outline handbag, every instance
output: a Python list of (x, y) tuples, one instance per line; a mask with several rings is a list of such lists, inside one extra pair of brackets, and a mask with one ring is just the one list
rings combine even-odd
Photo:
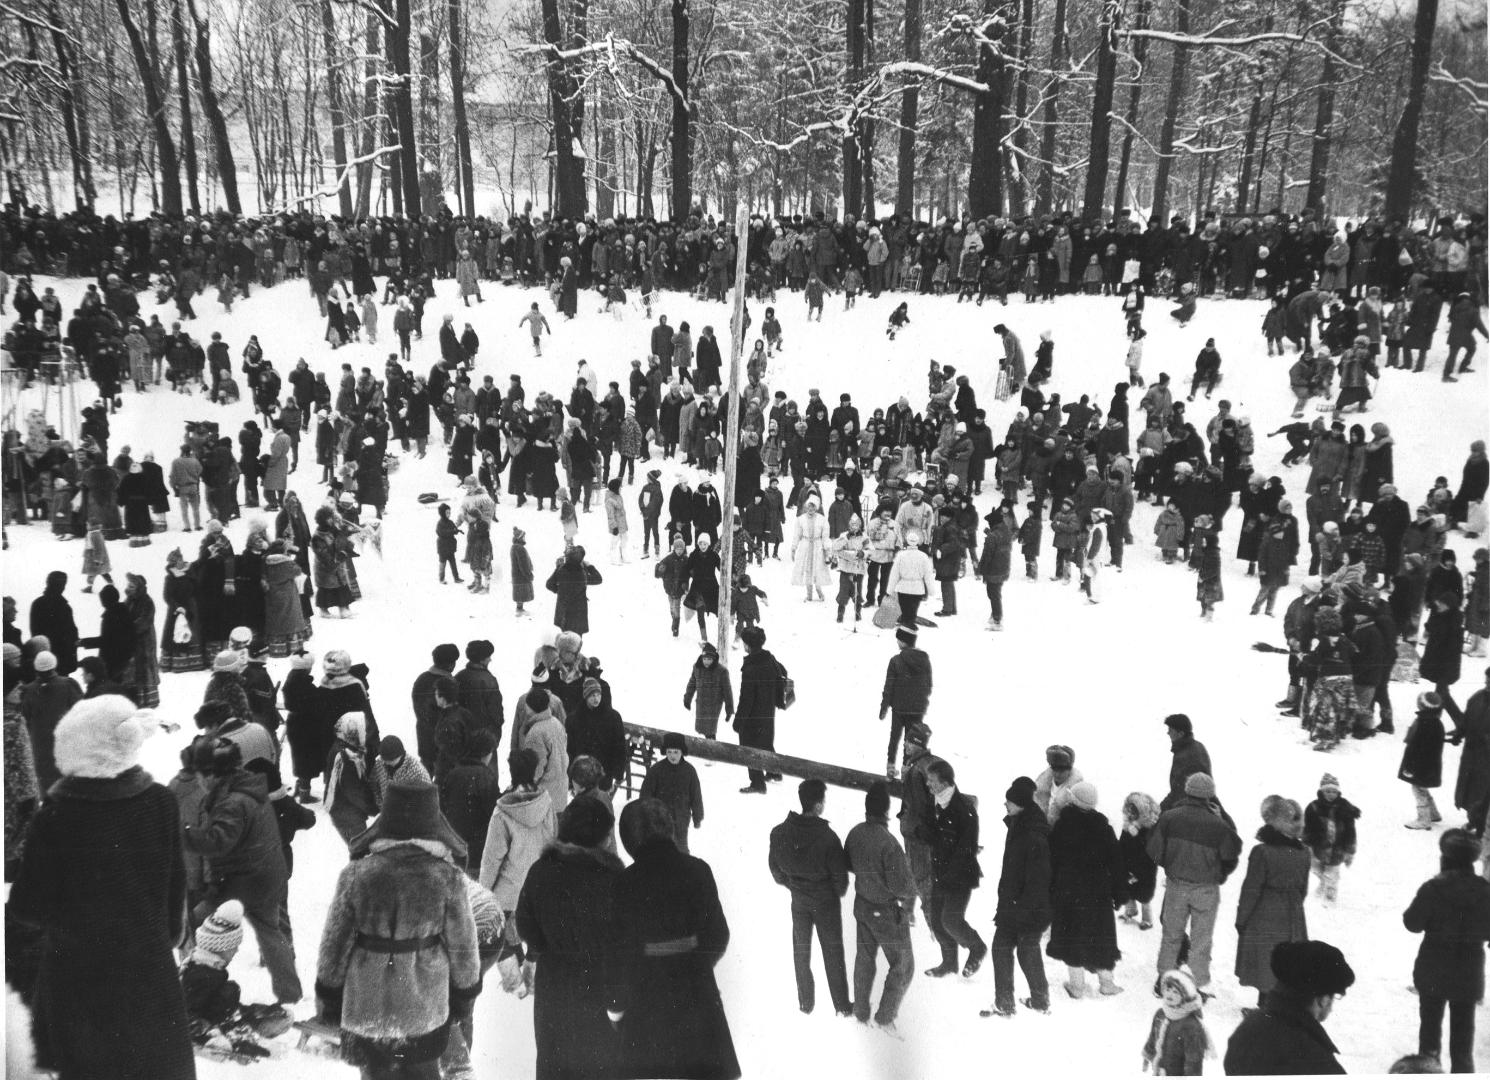
[(692, 611), (697, 611), (704, 607), (704, 603), (703, 599), (696, 589), (690, 589), (682, 601), (684, 607)]
[(795, 702), (796, 698), (794, 681), (778, 663), (778, 668), (781, 675), (781, 686), (778, 704), (778, 708), (785, 710), (790, 708)]

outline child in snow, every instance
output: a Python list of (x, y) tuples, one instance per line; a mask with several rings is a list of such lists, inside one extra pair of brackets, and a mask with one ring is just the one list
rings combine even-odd
[(889, 340), (894, 340), (898, 332), (909, 323), (908, 304), (902, 301), (894, 310), (889, 317), (886, 333)]
[(1212, 533), (1204, 536), (1199, 548), (1197, 594), (1203, 620), (1209, 622), (1213, 621), (1215, 604), (1222, 601), (1224, 597), (1221, 575), (1221, 557), (1217, 537)]
[(1038, 269), (1034, 258), (1030, 258), (1026, 262), (1021, 284), (1026, 303), (1033, 303), (1038, 299), (1039, 289)]
[(808, 320), (812, 321), (814, 311), (817, 317), (816, 321), (821, 322), (823, 310), (824, 294), (824, 285), (814, 270), (806, 284), (804, 292), (808, 308)]
[(1028, 516), (1019, 528), (1018, 536), (1021, 546), (1021, 550), (1025, 563), (1027, 579), (1033, 581), (1038, 579), (1038, 561), (1043, 535), (1043, 522), (1041, 517), (1043, 503), (1037, 500), (1027, 503)]
[[(1311, 853), (1311, 871), (1320, 880), (1317, 895), (1329, 903), (1336, 901), (1341, 865), (1351, 865), (1356, 851), (1356, 822), (1361, 812), (1341, 795), (1339, 781), (1327, 771), (1320, 779), (1316, 797), (1305, 809), (1302, 840)], [(1443, 728), (1440, 722), (1438, 730), (1441, 737)]]
[(1082, 279), (1083, 289), (1086, 295), (1093, 296), (1099, 295), (1102, 289), (1103, 275), (1097, 253), (1090, 256), (1088, 265), (1084, 270)]
[(1416, 716), (1405, 737), (1405, 746), (1398, 775), (1400, 779), (1410, 784), (1415, 798), (1417, 814), (1415, 820), (1406, 823), (1406, 829), (1431, 830), (1441, 817), (1430, 789), (1441, 786), (1444, 742), (1448, 741), (1442, 719), (1443, 703), (1438, 693), (1426, 691), (1418, 696)]
[(460, 583), (462, 579), (459, 574), (456, 560), (457, 548), (457, 537), (462, 531), (452, 519), (450, 504), (442, 503), (438, 509), (438, 518), (436, 526), (437, 546), (437, 555), (439, 562), (439, 581), (443, 584), (446, 579), (445, 574), (447, 563), (455, 583)]
[(607, 483), (603, 504), (610, 538), (610, 554), (612, 565), (624, 564), (629, 532), (624, 499), (621, 494), (621, 477), (611, 478)]
[(1140, 373), (1143, 355), (1146, 332), (1141, 327), (1135, 326), (1129, 329), (1130, 344), (1127, 351), (1125, 362), (1129, 372), (1129, 386), (1145, 387), (1145, 382)]
[(1181, 327), (1185, 327), (1194, 316), (1196, 308), (1196, 299), (1193, 287), (1188, 281), (1181, 289), (1181, 295), (1179, 303), (1171, 310), (1170, 315)]
[(842, 281), (845, 299), (845, 310), (849, 310), (854, 306), (856, 297), (862, 286), (862, 276), (856, 268), (850, 267), (844, 274)]
[(551, 334), (551, 330), (545, 316), (540, 312), (538, 302), (533, 302), (529, 310), (519, 321), (519, 327), (527, 325), (532, 341), (535, 356), (541, 356), (541, 336), (545, 333)]
[(239, 900), (227, 900), (196, 931), (194, 949), (180, 970), (180, 979), (193, 1041), (198, 1045), (223, 1054), (251, 1058), (268, 1057), (270, 1052), (250, 1037), (245, 1030), (234, 1031), (242, 1022), (240, 985), (228, 978), (227, 969), (242, 943), (244, 910)]
[(945, 294), (950, 275), (950, 264), (945, 260), (941, 260), (935, 267), (932, 280), (932, 290), (935, 295), (940, 296)]
[(361, 320), (362, 328), (370, 344), (376, 344), (377, 338), (378, 312), (374, 297), (370, 294), (362, 297), (361, 308)]
[(518, 617), (525, 617), (529, 614), (523, 605), (534, 600), (534, 574), (531, 559), (526, 549), (525, 534), (522, 529), (514, 528), (510, 556), (512, 597), (516, 606), (515, 613)]
[(986, 297), (996, 297), (1002, 306), (1007, 306), (1008, 280), (1008, 266), (1001, 258), (993, 258), (984, 263), (980, 287), (980, 291), (977, 303), (980, 307)]
[(773, 307), (767, 307), (765, 312), (762, 329), (766, 343), (767, 353), (781, 352), (783, 346), (782, 329)]
[(1157, 866), (1147, 853), (1148, 836), (1159, 818), (1159, 808), (1152, 797), (1141, 792), (1133, 792), (1128, 795), (1122, 806), (1123, 825), (1118, 837), (1119, 854), (1126, 877), (1128, 899), (1120, 918), (1127, 923), (1138, 919), (1141, 931), (1151, 929), (1153, 925), (1151, 903), (1156, 888)]
[(1144, 1071), (1159, 1075), (1202, 1075), (1204, 1058), (1215, 1054), (1204, 1023), (1202, 1010), (1203, 1000), (1191, 976), (1180, 970), (1172, 970), (1160, 976), (1159, 987), (1162, 1003), (1153, 1018), (1149, 1034), (1142, 1051)]
[(564, 541), (564, 549), (566, 553), (573, 547), (577, 536), (578, 525), (577, 516), (571, 497), (567, 491), (561, 490), (559, 494), (559, 512)]
[(217, 299), (219, 303), (223, 305), (225, 313), (231, 313), (232, 305), (236, 292), (231, 279), (226, 273), (220, 277)]
[(343, 322), (346, 338), (351, 341), (360, 341), (361, 321), (354, 301), (347, 300)]
[(704, 472), (712, 475), (716, 471), (722, 451), (722, 445), (717, 432), (711, 430), (705, 435), (701, 454), (700, 465)]
[(753, 585), (749, 574), (741, 574), (735, 585), (732, 606), (736, 617), (737, 631), (758, 625), (760, 620), (759, 601), (766, 601), (767, 593)]
[(650, 767), (640, 789), (641, 798), (657, 798), (667, 806), (674, 823), (675, 840), (679, 851), (688, 854), (688, 827), (700, 828), (704, 815), (701, 787), (695, 767), (684, 759), (685, 739), (681, 733), (669, 732), (663, 738), (664, 757)]
[(82, 572), (86, 578), (86, 585), (82, 592), (91, 594), (95, 578), (101, 576), (107, 584), (112, 585), (111, 565), (101, 525), (90, 523), (88, 527), (83, 552)]
[(1276, 355), (1283, 356), (1286, 314), (1283, 296), (1276, 296), (1272, 299), (1270, 307), (1263, 320), (1262, 329), (1267, 345), (1267, 356)]
[(602, 313), (611, 313), (617, 320), (621, 319), (625, 311), (627, 303), (627, 296), (619, 277), (613, 277), (605, 289), (606, 302)]

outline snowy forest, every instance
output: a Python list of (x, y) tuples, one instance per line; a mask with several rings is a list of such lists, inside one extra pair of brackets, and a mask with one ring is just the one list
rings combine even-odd
[(788, 6), (766, 0), (89, 0), (2, 1), (0, 7), (0, 150), (9, 201), (61, 210), (264, 213), (315, 203), (344, 217), (428, 212), (442, 202), (458, 214), (508, 216), (528, 204), (564, 215), (684, 217), (689, 209), (732, 215), (741, 199), (756, 211), (858, 217), (1076, 213), (1092, 219), (1131, 206), (1157, 217), (1312, 209), (1344, 216), (1381, 212), (1393, 217), (1483, 209), (1487, 178), (1485, 7), (1442, 0), (1103, 0), (812, 0)]

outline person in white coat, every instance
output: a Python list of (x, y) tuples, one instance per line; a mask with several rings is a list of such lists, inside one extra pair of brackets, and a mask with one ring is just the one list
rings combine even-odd
[(895, 593), (901, 610), (900, 625), (915, 627), (920, 604), (930, 595), (935, 585), (935, 576), (931, 557), (919, 547), (923, 537), (915, 530), (908, 530), (905, 534), (906, 547), (897, 553), (891, 567), (887, 591)]
[(823, 588), (831, 581), (827, 561), (828, 527), (816, 496), (805, 501), (803, 513), (796, 519), (792, 547), (793, 569), (792, 584), (805, 587), (805, 601), (812, 602), (815, 591), (818, 602), (825, 599)]
[(1101, 570), (1110, 562), (1111, 513), (1100, 506), (1089, 511), (1090, 527), (1086, 537), (1086, 549), (1081, 571), (1082, 591), (1086, 593), (1088, 604), (1098, 604), (1101, 599), (1101, 587), (1105, 577)]

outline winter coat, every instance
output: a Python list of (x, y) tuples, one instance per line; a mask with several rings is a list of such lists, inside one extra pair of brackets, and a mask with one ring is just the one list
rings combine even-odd
[(687, 1077), (702, 1080), (731, 1080), (742, 1075), (713, 970), (729, 945), (730, 932), (709, 864), (682, 852), (665, 840), (654, 840), (636, 852), (633, 864), (614, 878), (613, 899), (615, 959), (613, 1008), (623, 1014), (618, 1026), (620, 1046), (618, 1073), (626, 1077)]
[(1162, 550), (1177, 550), (1182, 546), (1185, 532), (1185, 521), (1177, 508), (1166, 506), (1157, 517), (1155, 524), (1156, 545)]
[(1304, 903), (1308, 892), (1310, 868), (1309, 850), (1300, 842), (1265, 824), (1257, 835), (1259, 842), (1251, 851), (1239, 898), (1236, 922), (1238, 938), (1235, 972), (1241, 985), (1264, 991), (1272, 989), (1277, 983), (1270, 966), (1272, 950), (1278, 943), (1308, 940)]
[(684, 708), (695, 708), (695, 729), (707, 738), (715, 738), (721, 708), (727, 720), (733, 717), (735, 706), (728, 670), (717, 661), (711, 666), (705, 666), (699, 660), (694, 663), (684, 694)]
[(1050, 824), (1044, 812), (1032, 804), (1004, 818), (1008, 831), (1005, 844), (995, 917), (995, 926), (1019, 933), (1035, 933), (1043, 931), (1051, 923), (1051, 855), (1049, 846)]
[(503, 912), (516, 910), (520, 892), (530, 869), (557, 835), (557, 817), (549, 791), (514, 789), (500, 796), (488, 823), (479, 864), (478, 882), (492, 893)]
[(1402, 918), (1408, 931), (1424, 934), (1413, 969), (1414, 986), (1421, 995), (1459, 1002), (1479, 1002), (1484, 995), (1484, 943), (1490, 939), (1490, 883), (1470, 869), (1445, 870), (1422, 884)]
[(766, 648), (753, 653), (747, 654), (742, 662), (738, 703), (733, 725), (743, 745), (769, 748), (774, 745), (775, 714), (780, 705), (787, 671)]
[(1012, 539), (1012, 533), (1002, 520), (985, 531), (985, 538), (977, 569), (986, 583), (1002, 583), (1008, 581), (1010, 574)]
[(1456, 733), (1462, 736), (1462, 750), (1455, 791), (1454, 805), (1467, 811), (1476, 806), (1490, 794), (1490, 691), (1481, 689), (1470, 697), (1463, 710), (1463, 715), (1456, 726)]
[(601, 574), (593, 567), (572, 557), (551, 574), (546, 583), (546, 589), (556, 594), (554, 625), (565, 631), (571, 631), (582, 635), (589, 633), (587, 586), (602, 584)]
[(1214, 777), (1207, 748), (1191, 735), (1186, 735), (1171, 746), (1172, 759), (1169, 780), (1170, 792), (1160, 803), (1161, 810), (1168, 810), (1185, 798), (1184, 787), (1186, 780), (1195, 773), (1205, 773)]
[(515, 914), (517, 929), (538, 969), (534, 999), (534, 1032), (537, 1049), (536, 1074), (539, 1080), (560, 1080), (614, 1076), (618, 1071), (619, 1040), (606, 1015), (618, 941), (614, 917), (614, 892), (622, 867), (615, 854), (555, 841), (531, 867), (521, 890)]
[(445, 1049), (452, 1012), (468, 1012), (482, 984), (475, 925), (463, 877), (444, 844), (425, 840), (381, 840), (373, 842), (369, 854), (348, 864), (339, 875), (321, 939), (315, 989), (325, 1014), (339, 1024), (343, 1035), (342, 1056), (350, 1064), (367, 1064), (373, 1054), (397, 1050), (404, 1059), (417, 1063), (437, 1058)]
[(1336, 1058), (1338, 1050), (1321, 1024), (1308, 1013), (1307, 1008), (1312, 998), (1279, 987), (1264, 993), (1261, 1008), (1244, 1010), (1242, 1021), (1229, 1039), (1223, 1062), (1225, 1073), (1231, 1075), (1342, 1075), (1346, 1072)]
[(44, 794), (60, 777), (54, 755), (54, 732), (59, 722), (83, 696), (83, 691), (75, 680), (63, 677), (59, 671), (38, 674), (34, 681), (21, 687), (20, 696), (20, 708), (27, 725), (37, 777), (41, 790)]
[(209, 879), (223, 883), (223, 892), (251, 906), (254, 901), (282, 895), (288, 875), (283, 859), (276, 817), (269, 803), (266, 777), (240, 769), (229, 775), (214, 779), (198, 810), (197, 820), (184, 822), (183, 844), (188, 852), (207, 858)]
[(684, 759), (675, 765), (664, 757), (650, 767), (640, 789), (641, 798), (657, 798), (666, 805), (673, 819), (676, 843), (686, 853), (689, 828), (701, 826), (705, 814), (697, 769)]
[[(500, 783), (496, 772), (490, 765), (468, 758), (455, 765), (438, 783), (439, 802), (442, 814), (467, 846), (466, 871), (473, 876), (481, 865), (488, 828), (501, 792)], [(381, 780), (382, 772), (375, 773), (380, 805), (386, 799), (386, 785)], [(406, 756), (403, 764), (423, 773), (423, 768), (414, 758)]]
[(1143, 1048), (1143, 1055), (1155, 1076), (1202, 1075), (1208, 1042), (1202, 1019), (1198, 1009), (1176, 1020), (1167, 1020), (1163, 1008), (1156, 1010), (1148, 1037)]
[(901, 649), (888, 660), (881, 701), (881, 712), (890, 711), (920, 717), (927, 711), (933, 687), (933, 671), (929, 656), (925, 651), (912, 647)]
[[(19, 870), (7, 901), (7, 919), (40, 928), (39, 967), (29, 994), (37, 1065), (66, 1077), (108, 1077), (120, 1080), (191, 1080), (197, 1073), (173, 948), (183, 925), (186, 887), (177, 805), (173, 796), (137, 766), (111, 779), (69, 777), (59, 782), (32, 822)], [(9, 977), (19, 978), (13, 963)]]
[(1218, 885), (1224, 882), (1239, 862), (1241, 842), (1234, 828), (1214, 804), (1187, 794), (1178, 804), (1162, 813), (1150, 836), (1147, 850), (1150, 857), (1157, 865), (1164, 868), (1167, 877), (1190, 884)]
[(827, 520), (820, 514), (805, 513), (797, 518), (792, 543), (792, 584), (800, 586), (813, 585), (821, 588), (829, 584), (830, 579), (826, 558), (828, 535)]
[(1051, 874), (1050, 901), (1052, 918), (1047, 953), (1051, 958), (1092, 971), (1109, 971), (1121, 956), (1117, 945), (1114, 905), (1127, 901), (1126, 878), (1115, 835), (1105, 815), (1068, 804), (1052, 825), (1048, 839)]
[(836, 904), (847, 891), (848, 881), (847, 863), (840, 840), (825, 819), (792, 811), (770, 834), (768, 865), (774, 881), (791, 892), (793, 908), (809, 908), (824, 904)]
[(935, 579), (931, 557), (916, 548), (905, 548), (897, 553), (891, 568), (887, 592), (910, 595), (932, 596)]
[(888, 818), (869, 816), (851, 830), (845, 840), (845, 853), (850, 871), (854, 876), (856, 898), (875, 908), (891, 907), (898, 914), (913, 909), (917, 893), (907, 858), (901, 846), (888, 831)]
[(1347, 855), (1353, 856), (1357, 846), (1356, 822), (1360, 816), (1360, 810), (1342, 796), (1338, 796), (1332, 801), (1326, 800), (1322, 794), (1305, 807), (1303, 841), (1315, 859), (1328, 866), (1339, 866)]
[(582, 756), (594, 757), (603, 767), (612, 784), (624, 784), (628, 770), (629, 747), (620, 714), (603, 700), (598, 708), (591, 708), (587, 701), (582, 701), (569, 716), (566, 723), (567, 749), (571, 761)]
[(1398, 778), (1416, 787), (1435, 789), (1442, 784), (1442, 765), (1445, 730), (1440, 709), (1419, 710), (1407, 733)]

